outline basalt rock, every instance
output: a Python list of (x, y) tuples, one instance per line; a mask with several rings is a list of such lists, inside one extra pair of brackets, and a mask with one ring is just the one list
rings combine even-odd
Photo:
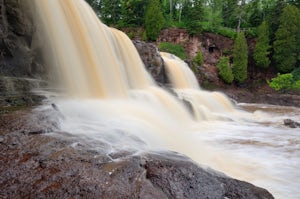
[[(179, 198), (198, 198), (221, 199), (229, 198), (242, 199), (269, 199), (274, 198), (268, 191), (245, 182), (238, 181), (213, 170), (201, 167), (186, 157), (172, 152), (150, 153), (152, 152), (136, 153), (132, 151), (121, 151), (107, 154), (93, 148), (90, 143), (70, 134), (58, 131), (55, 121), (58, 117), (55, 110), (49, 104), (49, 109), (45, 109), (41, 112), (35, 112), (29, 115), (25, 112), (17, 112), (0, 115), (0, 177), (0, 198), (145, 198)], [(29, 132), (41, 132), (37, 130), (47, 129), (48, 134), (38, 133), (24, 133), (25, 129)], [(105, 146), (104, 142), (98, 141), (97, 146)], [(33, 122), (30, 118), (36, 118)]]
[(0, 49), (1, 53), (0, 58), (0, 74), (4, 76), (32, 77), (44, 73), (44, 69), (42, 65), (41, 56), (41, 51), (37, 43), (37, 38), (35, 32), (35, 27), (29, 9), (26, 4), (24, 0), (2, 0), (0, 4), (1, 8), (0, 15)]
[(45, 68), (42, 61), (41, 50), (38, 44), (35, 27), (28, 6), (24, 0), (2, 0), (0, 3), (0, 76), (0, 92), (1, 96), (0, 101), (0, 106), (19, 106), (35, 104), (43, 99), (41, 96), (34, 95), (31, 91), (34, 88), (39, 87), (41, 81), (39, 79), (45, 75)]
[(142, 42), (144, 41), (134, 40), (133, 42), (136, 48), (139, 53), (142, 60), (147, 70), (158, 83), (162, 83), (162, 84), (166, 83), (166, 76), (164, 67), (164, 63), (162, 57), (161, 57), (157, 48), (154, 44), (148, 43)]
[(290, 119), (285, 119), (284, 121), (284, 125), (291, 128), (300, 128), (300, 123)]

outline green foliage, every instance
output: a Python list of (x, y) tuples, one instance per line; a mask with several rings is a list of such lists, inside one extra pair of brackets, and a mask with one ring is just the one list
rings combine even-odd
[(140, 27), (144, 26), (145, 22), (145, 16), (146, 8), (148, 1), (149, 0), (122, 0), (122, 5), (121, 3), (122, 9), (122, 18), (120, 23), (121, 23), (123, 27)]
[(142, 39), (143, 41), (147, 41), (148, 40), (147, 35), (145, 30), (142, 35)]
[(160, 3), (159, 0), (151, 0), (148, 4), (146, 11), (145, 21), (147, 38), (154, 41), (155, 40), (156, 40), (165, 22), (165, 20), (162, 12), (160, 7)]
[(276, 64), (277, 69), (281, 72), (287, 73), (292, 71), (295, 67), (297, 62), (297, 57), (300, 51), (300, 46), (299, 48), (300, 40), (300, 10), (296, 7), (291, 5), (287, 5), (283, 10), (282, 14), (280, 17), (280, 24), (278, 29), (275, 34), (274, 51), (274, 57)]
[(238, 83), (242, 83), (247, 79), (247, 75), (248, 55), (248, 48), (246, 40), (243, 32), (239, 33), (238, 32), (237, 38), (236, 38), (234, 43), (233, 58), (233, 72), (235, 81), (237, 81)]
[(134, 31), (131, 30), (128, 34), (128, 37), (131, 39), (135, 38), (134, 37)]
[(233, 82), (234, 78), (231, 67), (230, 68), (229, 57), (221, 57), (217, 65), (217, 67), (219, 70), (219, 74), (222, 80), (227, 83), (229, 84)]
[(292, 86), (292, 89), (295, 90), (300, 90), (300, 80), (299, 80), (295, 82), (294, 82)]
[(217, 28), (215, 33), (219, 34), (232, 39), (236, 38), (237, 34), (233, 29), (224, 27), (220, 27), (218, 28)]
[(238, 0), (224, 0), (222, 10), (223, 10), (222, 14), (223, 16), (224, 24), (226, 27), (235, 28), (237, 27), (237, 16), (238, 4)]
[(117, 25), (119, 22), (121, 18), (122, 11), (121, 6), (121, 0), (101, 0), (99, 4), (100, 5), (101, 13), (101, 19), (105, 24), (110, 25)]
[(275, 2), (273, 6), (268, 10), (269, 14), (267, 17), (267, 21), (270, 26), (270, 37), (271, 43), (273, 43), (275, 39), (275, 33), (278, 28), (280, 24), (280, 22), (279, 18), (281, 15), (283, 10), (286, 5), (286, 2), (283, 0), (276, 0), (278, 1), (273, 1)]
[(258, 31), (258, 41), (257, 41), (254, 53), (254, 58), (256, 65), (260, 67), (265, 69), (266, 68), (270, 65), (270, 61), (269, 57), (270, 51), (271, 46), (269, 44), (270, 40), (269, 39), (269, 29), (267, 24), (265, 21), (259, 26)]
[(201, 66), (203, 63), (203, 55), (201, 51), (198, 51), (196, 56), (194, 57), (193, 62), (194, 63), (198, 65), (199, 66)]
[(300, 80), (300, 67), (298, 68), (296, 68), (296, 69), (292, 71), (292, 76), (293, 74), (294, 81), (296, 81)]
[(279, 73), (277, 77), (272, 79), (270, 83), (269, 81), (269, 86), (275, 90), (277, 91), (285, 89), (286, 90), (291, 89), (293, 85), (293, 75), (290, 73), (286, 73), (288, 74), (282, 74), (281, 76)]
[(186, 58), (186, 53), (184, 47), (181, 45), (174, 44), (167, 42), (163, 42), (158, 45), (159, 50), (163, 52), (168, 52), (175, 55), (183, 60), (187, 59)]
[(203, 26), (202, 22), (204, 17), (204, 13), (203, 4), (202, 0), (195, 0), (193, 1), (186, 1), (186, 2), (183, 6), (183, 11), (182, 9), (183, 15), (183, 20), (186, 25), (186, 27), (188, 31), (191, 35), (194, 35), (201, 34), (203, 30)]

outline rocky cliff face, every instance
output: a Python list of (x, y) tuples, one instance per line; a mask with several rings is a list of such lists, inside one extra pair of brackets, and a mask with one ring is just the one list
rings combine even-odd
[(187, 62), (190, 62), (196, 55), (200, 50), (202, 53), (204, 58), (204, 62), (202, 66), (198, 66), (198, 73), (196, 74), (200, 83), (208, 81), (212, 84), (219, 85), (223, 82), (219, 79), (217, 70), (216, 65), (218, 63), (219, 59), (222, 55), (227, 55), (232, 51), (233, 45), (233, 40), (223, 36), (210, 33), (204, 33), (200, 36), (190, 36), (186, 30), (184, 29), (170, 28), (172, 29), (166, 29), (162, 30), (157, 42), (168, 42), (176, 44), (182, 44), (186, 50), (188, 57)]
[(41, 98), (31, 93), (32, 89), (40, 86), (40, 85), (45, 83), (36, 79), (45, 76), (46, 72), (45, 68), (42, 63), (41, 51), (35, 34), (35, 29), (29, 9), (26, 4), (26, 0), (1, 0), (0, 3), (0, 95), (0, 105), (5, 106), (21, 106), (31, 104), (35, 104), (40, 101)]
[(33, 77), (43, 74), (44, 70), (45, 70), (41, 64), (41, 57), (40, 50), (37, 43), (35, 35), (35, 30), (30, 13), (23, 0), (2, 0), (0, 4), (0, 48), (1, 52), (0, 57), (0, 74), (3, 76)]

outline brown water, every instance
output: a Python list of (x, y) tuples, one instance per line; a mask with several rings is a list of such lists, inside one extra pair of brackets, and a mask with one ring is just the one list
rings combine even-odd
[(68, 97), (50, 99), (56, 103), (65, 117), (61, 122), (61, 129), (85, 138), (90, 141), (98, 139), (111, 147), (104, 149), (100, 146), (91, 146), (106, 153), (121, 150), (173, 150), (187, 155), (200, 164), (204, 164), (224, 172), (239, 179), (246, 180), (269, 189), (278, 198), (297, 198), (300, 194), (298, 187), (299, 183), (299, 131), (281, 126), (283, 117), (290, 117), (299, 120), (299, 108), (288, 112), (275, 111), (271, 108), (265, 108), (259, 105), (241, 105), (242, 110), (247, 108), (248, 112), (240, 110), (232, 104), (224, 94), (204, 91), (194, 82), (192, 72), (182, 72), (189, 68), (184, 65), (177, 68), (179, 60), (175, 64), (172, 56), (164, 59), (170, 59), (169, 71), (172, 76), (175, 91), (179, 97), (189, 101), (194, 110), (195, 120), (182, 103), (156, 85), (145, 69), (137, 52), (129, 38), (122, 32), (108, 27), (101, 23), (90, 7), (83, 0), (34, 0), (37, 12), (37, 19), (40, 19), (40, 29), (43, 34), (45, 42), (45, 51), (49, 57), (49, 64), (58, 75), (56, 81), (61, 83), (60, 86), (65, 88)]

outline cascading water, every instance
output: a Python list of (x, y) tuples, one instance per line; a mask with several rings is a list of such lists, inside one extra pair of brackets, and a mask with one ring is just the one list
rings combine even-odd
[[(77, 135), (83, 141), (100, 140), (104, 145), (90, 145), (108, 154), (115, 151), (146, 150), (173, 150), (185, 154), (201, 164), (206, 164), (239, 179), (247, 180), (269, 189), (279, 197), (284, 198), (296, 198), (295, 194), (299, 196), (299, 191), (291, 184), (288, 190), (283, 185), (287, 184), (282, 178), (286, 177), (298, 185), (300, 177), (296, 178), (297, 173), (291, 176), (286, 173), (295, 171), (295, 163), (299, 163), (299, 150), (295, 150), (296, 159), (289, 160), (284, 153), (279, 153), (283, 160), (291, 163), (290, 167), (280, 167), (272, 170), (272, 163), (279, 163), (269, 158), (270, 163), (266, 164), (263, 158), (268, 158), (268, 154), (258, 155), (263, 151), (267, 154), (274, 152), (269, 148), (257, 148), (243, 144), (243, 140), (251, 139), (258, 142), (271, 132), (275, 132), (272, 138), (273, 145), (278, 145), (277, 138), (281, 136), (281, 132), (294, 136), (294, 130), (288, 133), (284, 130), (272, 126), (271, 130), (260, 112), (250, 115), (237, 111), (223, 94), (200, 90), (197, 82), (191, 72), (182, 72), (187, 69), (177, 58), (165, 54), (164, 58), (170, 74), (170, 78), (174, 84), (177, 95), (191, 103), (196, 120), (194, 120), (189, 112), (178, 100), (156, 85), (144, 68), (136, 50), (128, 37), (118, 30), (109, 28), (100, 22), (90, 7), (83, 0), (34, 0), (38, 19), (40, 19), (41, 31), (45, 36), (49, 65), (56, 69), (61, 82), (68, 95), (61, 99), (52, 99), (58, 106), (65, 119), (61, 121), (61, 130)], [(229, 148), (233, 146), (239, 147), (236, 152)], [(257, 153), (255, 157), (244, 152), (248, 150), (250, 154)], [(258, 133), (252, 130), (258, 126)], [(179, 65), (182, 69), (172, 69)], [(178, 77), (183, 73), (187, 76)], [(238, 143), (232, 144), (236, 139)]]
[(174, 87), (174, 90), (180, 98), (188, 101), (191, 105), (194, 113), (197, 120), (210, 119), (208, 120), (215, 119), (228, 118), (233, 112), (237, 113), (233, 106), (227, 97), (223, 94), (219, 92), (210, 92), (201, 90), (197, 80), (195, 76), (191, 70), (186, 63), (174, 55), (165, 52), (161, 52), (161, 56), (163, 57), (169, 78), (171, 82)]

